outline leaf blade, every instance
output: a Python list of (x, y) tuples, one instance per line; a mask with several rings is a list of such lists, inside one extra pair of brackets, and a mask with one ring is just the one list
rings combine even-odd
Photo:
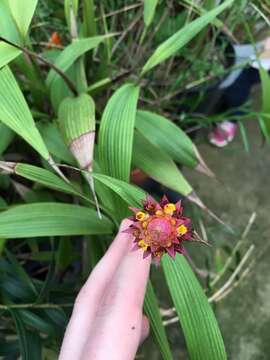
[(102, 219), (99, 219), (95, 211), (92, 209), (80, 206), (61, 203), (35, 203), (33, 204), (19, 205), (0, 213), (0, 237), (7, 238), (18, 238), (33, 237), (54, 236), (85, 235), (94, 234), (111, 233), (112, 229), (112, 223), (103, 215)]
[(11, 71), (8, 66), (6, 66), (0, 70), (0, 120), (7, 126), (20, 136), (34, 148), (44, 159), (48, 160), (50, 157), (49, 153), (37, 128), (35, 124), (31, 113), (23, 95)]
[(133, 164), (138, 167), (142, 170), (148, 175), (152, 178), (171, 189), (180, 193), (185, 196), (189, 196), (193, 191), (192, 187), (190, 185), (181, 173), (171, 158), (164, 152), (159, 148), (151, 143), (143, 136), (139, 133), (136, 133), (134, 139)]
[(173, 360), (172, 354), (170, 348), (166, 334), (165, 329), (162, 323), (162, 320), (160, 314), (157, 300), (151, 281), (149, 281), (147, 287), (144, 304), (144, 309), (149, 319), (151, 328), (153, 332), (154, 338), (159, 348), (161, 354), (164, 360)]
[(144, 200), (146, 197), (146, 193), (141, 189), (135, 186), (115, 178), (101, 174), (97, 174), (93, 173), (92, 175), (94, 179), (95, 179), (103, 184), (112, 190), (124, 200), (128, 205), (137, 206), (141, 206), (141, 200)]
[(183, 255), (177, 255), (174, 260), (165, 255), (162, 260), (162, 265), (169, 288), (185, 337), (188, 349), (190, 360), (198, 359), (219, 360), (224, 360), (227, 358), (223, 341), (215, 316), (206, 296), (203, 291), (197, 279)]
[(139, 88), (132, 84), (125, 84), (114, 93), (107, 104), (102, 117), (99, 133), (99, 159), (101, 167), (106, 174), (128, 182), (129, 180), (132, 156), (132, 151), (136, 110), (139, 93)]
[(144, 18), (144, 22), (147, 28), (151, 24), (155, 14), (156, 7), (158, 3), (158, 0), (145, 0), (144, 3), (144, 13), (143, 11)]
[(32, 19), (38, 2), (38, 0), (23, 0), (25, 1), (17, 0), (8, 0), (10, 10), (13, 17), (23, 37), (25, 37), (26, 36)]
[(170, 37), (158, 47), (150, 57), (144, 66), (141, 74), (144, 75), (148, 71), (174, 54), (178, 51), (200, 32), (203, 28), (213, 21), (220, 13), (233, 3), (234, 0), (227, 0), (222, 4), (190, 23)]
[[(56, 59), (55, 65), (63, 71), (68, 70), (75, 61), (86, 52), (96, 47), (109, 36), (107, 35), (101, 35), (97, 36), (88, 38), (78, 39), (75, 40), (62, 51)], [(46, 79), (47, 85), (51, 87), (53, 82), (59, 79), (59, 75), (52, 69), (51, 69)]]

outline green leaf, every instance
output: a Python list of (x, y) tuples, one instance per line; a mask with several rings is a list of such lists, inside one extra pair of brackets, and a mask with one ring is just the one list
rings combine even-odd
[(152, 285), (150, 279), (147, 286), (147, 288), (144, 303), (144, 309), (147, 316), (150, 322), (151, 329), (153, 333), (155, 341), (157, 345), (164, 360), (172, 360), (173, 358), (168, 341), (161, 317), (156, 296)]
[(67, 164), (76, 165), (76, 162), (73, 156), (64, 142), (59, 131), (57, 126), (55, 122), (40, 122), (36, 124), (50, 153), (51, 154)]
[(232, 4), (234, 0), (228, 0), (223, 3), (212, 10), (208, 12), (204, 15), (198, 18), (185, 26), (173, 35), (160, 45), (158, 47), (147, 61), (142, 70), (142, 74), (144, 74), (148, 71), (168, 58), (173, 55), (177, 52), (198, 34), (199, 34), (202, 29), (210, 23), (223, 11)]
[(147, 27), (150, 25), (154, 17), (155, 12), (157, 4), (158, 4), (158, 0), (145, 0), (144, 3), (144, 14), (143, 12), (144, 18), (144, 22)]
[(0, 69), (6, 65), (14, 59), (21, 54), (21, 51), (14, 47), (10, 45), (0, 41)]
[(16, 355), (18, 355), (19, 351), (19, 345), (17, 341), (11, 341), (5, 342), (2, 340), (0, 340), (0, 356), (10, 356), (8, 357), (14, 356), (16, 359)]
[(177, 126), (173, 122), (168, 120), (164, 117), (153, 113), (148, 111), (138, 111), (137, 113), (135, 126), (140, 132), (146, 138), (152, 143), (163, 150), (174, 160), (180, 163), (189, 167), (193, 168), (198, 164), (198, 160), (194, 151), (194, 146), (192, 142), (188, 136)]
[(23, 205), (20, 205), (0, 213), (0, 237), (7, 238), (20, 238), (31, 237), (77, 235), (100, 234), (108, 234), (112, 232), (113, 224), (103, 215), (101, 220), (97, 215), (96, 212), (92, 209), (80, 206), (60, 203), (51, 203), (39, 203)]
[(22, 36), (24, 37), (26, 36), (33, 16), (37, 5), (38, 0), (7, 0), (9, 4), (10, 11)]
[(132, 84), (125, 84), (114, 93), (107, 104), (103, 114), (99, 131), (99, 157), (100, 165), (106, 174), (127, 182), (129, 181), (132, 156), (132, 151), (136, 111), (139, 92), (139, 88)]
[(21, 91), (13, 75), (8, 66), (6, 66), (0, 70), (0, 120), (31, 145), (41, 156), (47, 160), (50, 158), (48, 151), (34, 122), (32, 115)]
[(13, 131), (8, 127), (2, 123), (0, 123), (0, 155), (4, 152), (9, 145), (13, 139), (14, 135)]
[(14, 309), (9, 309), (10, 312), (15, 323), (16, 329), (18, 335), (19, 341), (20, 354), (22, 360), (41, 360), (41, 340), (38, 334), (29, 331), (24, 323), (23, 318), (23, 311), (18, 311)]
[[(10, 41), (17, 43), (21, 43), (21, 37), (18, 31), (18, 29), (15, 23), (9, 8), (8, 0), (4, 0), (0, 1), (0, 36)], [(1, 55), (2, 57), (2, 53), (0, 53)]]
[[(22, 40), (17, 27), (10, 11), (8, 2), (2, 0), (0, 3), (0, 36), (7, 40), (20, 44)], [(0, 40), (0, 69), (18, 56), (21, 52), (21, 51), (10, 45)]]
[(162, 260), (162, 265), (169, 288), (181, 325), (185, 338), (189, 354), (189, 360), (199, 360), (203, 359), (212, 360), (224, 360), (227, 358), (222, 337), (213, 311), (204, 292), (184, 256), (177, 254), (175, 260), (165, 255)]
[[(17, 163), (14, 168), (14, 172), (18, 175), (43, 185), (50, 188), (67, 193), (79, 196), (82, 196), (82, 194), (74, 188), (71, 184), (66, 182), (59, 177), (53, 173), (47, 170), (29, 164)], [(0, 166), (1, 168), (1, 161)]]
[[(259, 71), (260, 73), (261, 82), (262, 88), (262, 112), (270, 115), (270, 104), (269, 100), (270, 88), (270, 77), (268, 73), (264, 68), (260, 67)], [(261, 128), (263, 128), (268, 135), (268, 139), (270, 136), (270, 118), (265, 116), (261, 116), (263, 117), (260, 117), (260, 124)]]
[(18, 332), (19, 342), (20, 351), (22, 359), (23, 360), (31, 360), (30, 355), (31, 351), (30, 349), (31, 345), (27, 338), (27, 331), (23, 322), (19, 314), (19, 312), (12, 309), (10, 309), (10, 312), (15, 323), (17, 334)]
[(20, 315), (24, 323), (29, 326), (39, 331), (40, 332), (51, 335), (55, 337), (57, 335), (58, 331), (54, 325), (49, 321), (36, 314), (31, 311), (27, 310), (20, 310)]
[(2, 256), (3, 250), (4, 250), (7, 239), (0, 238), (0, 258)]
[[(95, 48), (109, 36), (113, 35), (105, 35), (103, 36), (97, 36), (88, 38), (80, 39), (76, 39), (61, 52), (55, 61), (55, 65), (63, 71), (68, 70), (75, 61), (86, 52), (90, 50)], [(46, 80), (47, 84), (51, 87), (53, 82), (59, 79), (59, 75), (52, 69), (51, 69)]]
[(56, 258), (56, 267), (58, 271), (62, 271), (66, 269), (74, 260), (76, 257), (76, 252), (75, 252), (70, 238), (61, 238), (59, 242), (59, 247), (57, 251)]
[(115, 178), (101, 174), (97, 174), (93, 173), (92, 175), (94, 179), (98, 180), (100, 182), (105, 185), (113, 191), (123, 199), (128, 205), (137, 206), (141, 206), (141, 200), (144, 200), (146, 197), (146, 193), (141, 189), (135, 186)]
[(249, 153), (249, 143), (247, 133), (244, 125), (240, 120), (238, 123), (239, 127), (243, 142), (244, 147), (247, 153), (248, 151)]
[(183, 176), (178, 168), (171, 158), (163, 151), (159, 148), (151, 143), (143, 136), (139, 133), (135, 133), (134, 142), (133, 157), (133, 161), (134, 165), (141, 169), (148, 175), (152, 178), (171, 189), (176, 191), (186, 196), (190, 195), (193, 191), (192, 188)]
[(7, 248), (6, 247), (5, 254), (10, 263), (10, 265), (12, 268), (12, 274), (14, 275), (16, 274), (17, 279), (24, 285), (28, 287), (32, 294), (36, 296), (38, 294), (35, 286), (31, 278), (24, 269), (22, 265), (18, 262), (15, 256), (10, 252), (9, 252)]

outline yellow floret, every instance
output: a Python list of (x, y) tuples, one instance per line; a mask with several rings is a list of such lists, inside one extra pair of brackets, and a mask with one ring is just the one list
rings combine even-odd
[(145, 242), (144, 240), (140, 240), (138, 243), (139, 248), (140, 246), (145, 252), (147, 250), (148, 246)]
[(180, 237), (181, 236), (187, 233), (188, 230), (186, 226), (182, 224), (183, 225), (180, 225), (177, 229), (177, 233)]
[(168, 215), (172, 215), (176, 210), (176, 208), (174, 204), (170, 203), (169, 203), (165, 205), (164, 208), (164, 213)]
[(146, 214), (144, 212), (140, 211), (138, 213), (137, 211), (135, 218), (136, 216), (136, 220), (141, 221), (145, 220), (146, 216)]

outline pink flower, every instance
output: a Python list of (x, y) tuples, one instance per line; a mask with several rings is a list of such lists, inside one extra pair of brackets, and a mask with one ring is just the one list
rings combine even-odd
[(141, 249), (144, 251), (143, 256), (144, 258), (150, 255), (159, 263), (162, 255), (167, 252), (174, 259), (176, 252), (184, 254), (185, 250), (183, 246), (183, 241), (193, 240), (193, 231), (191, 227), (191, 222), (189, 218), (183, 216), (183, 208), (180, 201), (175, 204), (169, 202), (165, 195), (159, 203), (149, 195), (146, 200), (142, 202), (143, 206), (143, 209), (130, 208), (135, 214), (130, 218), (133, 223), (124, 232), (132, 234), (134, 237), (134, 250)]

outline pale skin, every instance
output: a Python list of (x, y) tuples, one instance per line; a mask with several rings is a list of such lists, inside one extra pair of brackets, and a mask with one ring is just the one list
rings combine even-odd
[(143, 314), (143, 302), (150, 269), (150, 257), (143, 259), (141, 250), (131, 251), (133, 239), (132, 235), (121, 232), (129, 226), (130, 220), (123, 220), (117, 235), (106, 253), (93, 270), (78, 295), (76, 299), (72, 315), (66, 330), (60, 353), (59, 360), (130, 360), (134, 359), (139, 345), (147, 336), (149, 332), (149, 326), (147, 318)]

